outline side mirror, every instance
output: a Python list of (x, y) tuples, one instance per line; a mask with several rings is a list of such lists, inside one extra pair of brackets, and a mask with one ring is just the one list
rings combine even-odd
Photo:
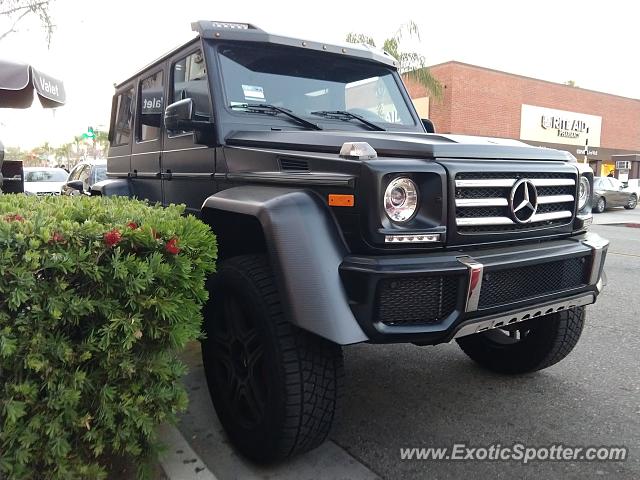
[(427, 133), (436, 133), (435, 126), (431, 120), (426, 118), (425, 119), (421, 119), (423, 125)]
[(171, 104), (166, 107), (164, 119), (165, 127), (168, 131), (189, 130), (193, 129), (192, 125), (193, 121), (193, 102), (191, 98), (185, 98), (187, 99), (180, 100)]
[(80, 180), (74, 180), (66, 183), (66, 187), (76, 190), (80, 193), (84, 193), (84, 183)]

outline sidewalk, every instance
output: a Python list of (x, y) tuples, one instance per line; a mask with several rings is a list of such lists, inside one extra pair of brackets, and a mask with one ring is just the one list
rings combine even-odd
[(379, 477), (333, 442), (329, 440), (313, 451), (296, 457), (280, 465), (264, 467), (253, 464), (238, 455), (228, 442), (211, 403), (206, 384), (200, 354), (199, 344), (192, 344), (183, 357), (189, 366), (189, 373), (184, 381), (189, 393), (190, 402), (188, 411), (183, 414), (177, 430), (166, 428), (162, 430), (163, 440), (172, 448), (162, 460), (162, 466), (169, 480), (188, 480), (192, 479), (215, 480), (245, 479), (294, 480), (379, 480)]

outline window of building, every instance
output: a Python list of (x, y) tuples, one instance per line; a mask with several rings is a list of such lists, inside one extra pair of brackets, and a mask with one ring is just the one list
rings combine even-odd
[(120, 94), (117, 99), (117, 108), (116, 112), (115, 133), (113, 139), (112, 145), (115, 146), (128, 144), (130, 142), (132, 127), (133, 88), (132, 88)]
[(160, 71), (144, 79), (140, 83), (139, 117), (137, 137), (140, 142), (159, 139), (164, 105), (163, 72)]
[(209, 121), (211, 118), (211, 106), (209, 97), (207, 75), (205, 62), (201, 51), (197, 51), (178, 61), (173, 66), (173, 79), (171, 103), (188, 98), (192, 98), (194, 110), (194, 120), (201, 121)]

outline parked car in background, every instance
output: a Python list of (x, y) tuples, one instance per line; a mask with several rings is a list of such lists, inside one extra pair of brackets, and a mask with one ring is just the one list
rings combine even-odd
[(69, 195), (74, 195), (84, 193), (89, 194), (91, 187), (96, 183), (107, 178), (106, 172), (107, 168), (106, 160), (95, 160), (91, 161), (86, 161), (79, 164), (74, 167), (69, 174), (67, 180), (62, 187), (62, 194)]
[(24, 167), (24, 190), (26, 194), (37, 195), (60, 195), (63, 184), (67, 181), (68, 174), (63, 168), (39, 167)]
[(622, 183), (618, 179), (611, 177), (594, 177), (594, 194), (592, 204), (594, 213), (602, 213), (606, 208), (613, 207), (623, 207), (627, 209), (633, 209), (637, 206), (638, 196), (636, 192), (625, 189)]

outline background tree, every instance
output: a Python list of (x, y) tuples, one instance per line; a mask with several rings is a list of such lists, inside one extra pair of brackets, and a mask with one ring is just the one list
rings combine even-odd
[(577, 87), (575, 80), (569, 80), (565, 82), (565, 85), (572, 87)]
[(108, 132), (100, 130), (94, 130), (95, 137), (96, 143), (100, 146), (103, 151), (106, 151), (107, 148), (109, 143), (108, 136)]
[[(442, 98), (442, 86), (438, 80), (433, 76), (427, 67), (426, 59), (422, 54), (403, 50), (401, 45), (402, 39), (408, 37), (420, 40), (419, 27), (412, 21), (400, 26), (392, 37), (385, 39), (383, 45), (383, 50), (390, 54), (399, 62), (398, 70), (403, 78), (412, 80), (427, 89), (434, 98)], [(346, 37), (346, 41), (350, 43), (357, 43), (366, 44), (375, 47), (376, 45), (372, 37), (362, 33), (349, 33)]]
[(50, 46), (51, 39), (55, 26), (52, 21), (49, 11), (51, 0), (0, 0), (0, 20), (8, 20), (9, 26), (5, 31), (0, 30), (0, 41), (9, 35), (18, 31), (18, 25), (26, 18), (30, 16), (38, 18), (45, 33), (47, 41), (47, 45)]

